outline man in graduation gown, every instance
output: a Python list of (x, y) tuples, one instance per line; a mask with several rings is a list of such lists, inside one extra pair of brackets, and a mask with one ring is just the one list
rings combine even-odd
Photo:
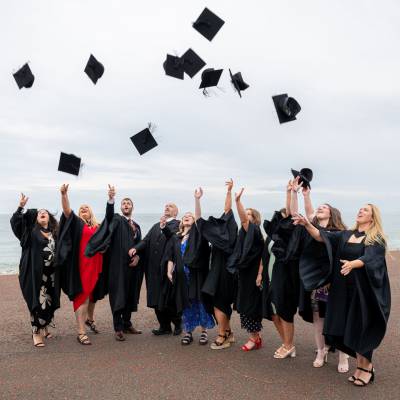
[(141, 267), (138, 255), (131, 260), (128, 255), (128, 250), (141, 241), (141, 230), (139, 225), (132, 218), (133, 208), (133, 201), (129, 198), (124, 198), (121, 203), (121, 215), (114, 213), (115, 193), (114, 188), (110, 186), (109, 195), (106, 212), (109, 217), (105, 219), (98, 230), (88, 243), (85, 253), (89, 257), (98, 252), (104, 252), (106, 274), (109, 297), (110, 304), (113, 316), (113, 322), (116, 340), (121, 341), (125, 340), (124, 333), (129, 334), (140, 334), (141, 332), (133, 327), (131, 320), (131, 316), (132, 312), (136, 312), (140, 294), (141, 272)]
[(182, 332), (181, 325), (181, 315), (171, 308), (161, 310), (159, 307), (159, 301), (161, 292), (163, 275), (161, 266), (166, 244), (169, 238), (178, 231), (180, 222), (176, 217), (178, 213), (178, 209), (176, 205), (172, 203), (166, 203), (164, 210), (164, 214), (160, 222), (155, 223), (141, 242), (134, 246), (129, 252), (129, 256), (133, 257), (138, 254), (144, 264), (144, 272), (146, 281), (147, 295), (147, 306), (154, 309), (160, 328), (151, 330), (156, 336), (172, 333), (171, 326), (171, 321), (174, 325), (174, 335), (178, 335)]

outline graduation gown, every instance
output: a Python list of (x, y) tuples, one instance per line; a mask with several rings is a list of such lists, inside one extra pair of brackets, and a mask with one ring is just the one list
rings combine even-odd
[(140, 281), (142, 264), (140, 260), (136, 267), (129, 267), (130, 259), (128, 253), (130, 249), (140, 242), (141, 238), (141, 233), (140, 226), (134, 222), (135, 228), (134, 231), (125, 217), (118, 214), (114, 214), (114, 204), (107, 203), (106, 212), (107, 216), (99, 228), (89, 241), (86, 247), (85, 255), (90, 257), (99, 252), (104, 252), (104, 262), (103, 267), (106, 280), (106, 285), (112, 312), (114, 313), (124, 310), (136, 313), (140, 295)]
[[(56, 255), (56, 261), (60, 271), (60, 284), (62, 290), (72, 302), (82, 291), (82, 284), (80, 275), (79, 260), (79, 255), (80, 245), (84, 223), (73, 211), (67, 219), (63, 213), (60, 219), (59, 230), (59, 237)], [(104, 257), (102, 271), (99, 275), (94, 289), (92, 293), (93, 298), (93, 302), (102, 299), (107, 295), (106, 278), (104, 268)]]
[[(364, 267), (353, 269), (347, 277), (340, 275), (341, 263), (347, 243), (353, 231), (328, 232), (320, 231), (329, 256), (330, 268), (327, 279), (331, 282), (323, 333), (327, 343), (331, 344), (350, 355), (355, 356), (355, 352), (361, 354), (370, 359), (372, 355), (372, 351), (378, 347), (385, 334), (391, 306), (391, 293), (385, 257), (385, 248), (377, 243), (363, 247), (358, 258), (364, 262)], [(348, 277), (354, 281), (354, 287), (350, 297), (346, 295), (346, 281)], [(312, 287), (318, 284), (318, 279), (304, 281), (306, 287)], [(308, 263), (309, 269), (313, 267), (311, 258)], [(319, 268), (317, 263), (314, 268)]]
[(239, 232), (234, 251), (228, 260), (227, 264), (228, 270), (232, 273), (237, 273), (238, 277), (238, 288), (236, 304), (236, 308), (239, 313), (248, 317), (257, 318), (262, 317), (262, 294), (260, 288), (256, 286), (256, 281), (257, 277), (264, 245), (264, 240), (259, 226), (252, 223), (250, 223), (246, 232), (242, 226)]
[[(211, 245), (211, 254), (209, 271), (202, 288), (203, 295), (208, 296), (205, 304), (211, 304), (216, 308), (220, 310), (230, 318), (232, 311), (232, 304), (235, 298), (235, 277), (227, 269), (227, 262), (228, 258), (233, 252), (236, 242), (238, 226), (234, 218), (233, 211), (224, 214), (219, 218), (209, 217), (207, 221), (202, 218), (198, 219), (196, 223), (200, 233)], [(206, 312), (212, 312), (209, 308)]]
[(162, 276), (161, 264), (163, 259), (166, 244), (168, 238), (178, 231), (180, 221), (175, 219), (167, 222), (165, 229), (161, 230), (159, 223), (154, 224), (147, 234), (139, 243), (134, 246), (143, 263), (145, 279), (146, 279), (147, 299), (147, 306), (151, 308), (158, 308), (161, 290)]
[[(19, 283), (25, 301), (31, 313), (40, 306), (39, 296), (43, 273), (43, 245), (39, 239), (41, 234), (36, 227), (37, 209), (28, 209), (26, 213), (22, 213), (22, 208), (19, 208), (12, 216), (10, 220), (11, 227), (15, 236), (19, 239), (22, 251), (19, 266)], [(60, 293), (58, 268), (55, 265), (55, 295), (52, 299), (52, 307), (54, 310), (59, 308), (60, 304), (59, 297)]]

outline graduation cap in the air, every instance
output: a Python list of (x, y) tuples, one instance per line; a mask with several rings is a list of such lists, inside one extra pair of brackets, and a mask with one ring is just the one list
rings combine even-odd
[(164, 61), (163, 66), (166, 75), (179, 79), (183, 80), (184, 78), (184, 70), (183, 59), (180, 57), (167, 54), (167, 59)]
[(285, 123), (291, 121), (296, 120), (296, 115), (300, 112), (301, 108), (299, 104), (294, 98), (290, 97), (286, 94), (283, 94), (272, 97), (278, 117), (280, 124)]
[(193, 24), (193, 28), (201, 34), (210, 41), (211, 41), (221, 28), (225, 22), (207, 8), (205, 8), (198, 18)]
[(231, 77), (231, 81), (239, 95), (241, 98), (241, 91), (242, 91), (246, 90), (249, 86), (243, 79), (240, 71), (234, 74), (233, 75), (231, 71), (229, 68), (229, 72)]
[(213, 68), (208, 68), (203, 71), (201, 75), (201, 83), (199, 87), (201, 89), (203, 89), (203, 94), (207, 94), (206, 90), (207, 88), (217, 86), (221, 76), (223, 69), (217, 70)]
[(192, 78), (207, 64), (190, 48), (183, 54), (181, 58), (183, 61), (183, 68), (184, 72)]
[(28, 64), (26, 63), (16, 72), (13, 75), (17, 84), (19, 88), (20, 89), (24, 87), (27, 88), (31, 88), (34, 82), (35, 77), (34, 76)]
[(130, 138), (140, 155), (142, 155), (156, 147), (158, 145), (156, 141), (151, 132), (151, 124), (147, 128), (134, 135)]
[(58, 170), (59, 171), (78, 176), (80, 171), (81, 165), (81, 158), (78, 157), (72, 154), (67, 154), (63, 152), (61, 152), (59, 161)]
[(87, 63), (84, 71), (88, 76), (95, 85), (99, 79), (101, 78), (104, 72), (104, 66), (91, 54)]
[(292, 175), (293, 173), (294, 178), (300, 177), (299, 182), (303, 187), (307, 188), (311, 188), (310, 182), (312, 181), (313, 177), (313, 173), (311, 169), (307, 168), (303, 168), (299, 171), (292, 169), (291, 168)]

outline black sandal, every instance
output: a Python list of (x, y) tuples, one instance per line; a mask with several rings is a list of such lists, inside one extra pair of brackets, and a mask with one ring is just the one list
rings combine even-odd
[(85, 323), (90, 329), (93, 333), (97, 334), (100, 332), (97, 329), (96, 325), (94, 320), (90, 320), (88, 318), (85, 322)]
[(85, 334), (79, 334), (77, 337), (78, 342), (82, 345), (90, 345), (92, 344), (89, 339), (87, 335)]
[(192, 343), (193, 341), (193, 337), (191, 332), (186, 333), (182, 338), (181, 341), (182, 346), (183, 345), (188, 345)]
[[(369, 381), (367, 382), (360, 378), (355, 378), (354, 382), (353, 383), (354, 386), (362, 387), (366, 386), (371, 383), (374, 382), (375, 375), (375, 371), (373, 367), (371, 368), (373, 369), (369, 370), (359, 367), (356, 368), (367, 373), (371, 374), (371, 377)], [(356, 382), (361, 382), (361, 384), (357, 384)]]
[[(357, 378), (353, 375), (349, 377), (348, 380), (349, 382), (353, 383), (359, 378)], [(357, 369), (365, 372), (370, 372), (370, 371), (360, 367), (355, 368)]]
[(208, 335), (207, 331), (202, 331), (202, 332), (199, 339), (199, 344), (202, 345), (207, 345), (208, 343)]
[(224, 340), (222, 342), (218, 342), (217, 339), (210, 345), (211, 349), (216, 350), (223, 349), (227, 348), (231, 346), (231, 344), (228, 339), (227, 335), (224, 335), (218, 334), (217, 338), (221, 336)]

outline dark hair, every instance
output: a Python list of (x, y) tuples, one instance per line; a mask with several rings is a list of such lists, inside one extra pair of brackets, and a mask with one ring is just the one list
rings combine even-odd
[[(330, 211), (330, 215), (328, 223), (326, 227), (327, 229), (340, 230), (346, 230), (347, 228), (345, 224), (343, 223), (340, 211), (336, 208), (332, 206), (328, 203), (322, 203), (328, 207)], [(319, 228), (319, 223), (318, 219), (315, 215), (311, 223), (315, 226)]]
[[(48, 213), (49, 218), (48, 229), (52, 235), (55, 240), (57, 237), (59, 225), (57, 220), (54, 215), (55, 214), (50, 213), (47, 209), (41, 209), (44, 210)], [(41, 225), (37, 223), (37, 221), (36, 220), (36, 225), (38, 226)]]
[(123, 198), (121, 201), (121, 205), (123, 201), (129, 201), (133, 207), (133, 201), (129, 198), (125, 197), (127, 198)]

